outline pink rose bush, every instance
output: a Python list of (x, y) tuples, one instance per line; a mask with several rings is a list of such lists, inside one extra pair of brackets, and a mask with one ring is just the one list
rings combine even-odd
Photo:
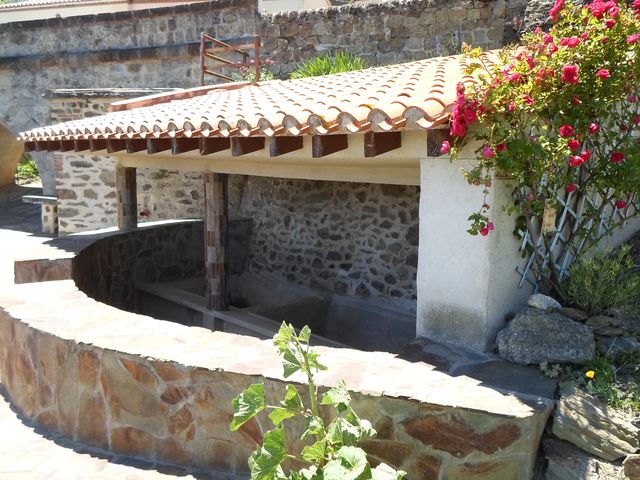
[[(502, 49), (499, 62), (489, 63), (479, 49), (465, 49), (470, 64), (467, 73), (476, 79), (458, 86), (451, 124), (452, 143), (450, 153), (453, 160), (463, 147), (473, 141), (478, 143), (476, 166), (464, 172), (469, 183), (484, 188), (485, 198), (495, 175), (507, 177), (513, 187), (514, 205), (508, 209), (518, 214), (517, 230), (533, 232), (550, 205), (560, 208), (559, 199), (566, 195), (576, 202), (585, 196), (597, 194), (603, 201), (586, 209), (573, 232), (568, 233), (568, 249), (573, 244), (592, 246), (598, 243), (597, 219), (605, 208), (625, 209), (627, 215), (639, 213), (632, 207), (640, 195), (640, 50), (640, 0), (635, 0), (629, 5), (621, 0), (595, 0), (582, 7), (560, 0), (556, 0), (548, 15), (555, 23), (547, 33), (538, 29), (523, 36), (521, 47)], [(471, 215), (469, 234), (487, 236), (492, 231), (486, 197), (481, 209)], [(540, 267), (538, 274), (544, 277), (551, 292), (563, 297), (558, 272)], [(554, 265), (542, 250), (533, 253), (539, 265)], [(539, 232), (543, 244), (546, 237)]]

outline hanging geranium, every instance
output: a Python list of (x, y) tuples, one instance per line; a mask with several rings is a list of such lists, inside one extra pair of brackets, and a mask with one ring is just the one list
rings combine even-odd
[[(453, 113), (451, 133), (457, 140), (451, 144), (451, 154), (455, 159), (464, 145), (472, 141), (478, 141), (477, 160), (474, 168), (464, 172), (470, 184), (484, 186), (486, 192), (496, 174), (510, 178), (514, 188), (513, 192), (520, 231), (528, 230), (535, 243), (545, 248), (533, 250), (535, 271), (545, 290), (564, 298), (560, 273), (548, 242), (550, 237), (540, 230), (543, 213), (559, 207), (559, 200), (578, 203), (585, 197), (601, 199), (593, 204), (587, 202), (581, 216), (563, 233), (568, 246), (577, 257), (587, 247), (597, 244), (602, 235), (599, 218), (607, 208), (624, 209), (628, 215), (638, 214), (630, 205), (640, 192), (640, 66), (640, 0), (636, 0), (629, 6), (622, 2), (597, 0), (583, 7), (557, 0), (548, 15), (555, 22), (548, 33), (538, 29), (525, 35), (520, 47), (501, 50), (498, 62), (490, 63), (479, 49), (467, 49), (470, 65), (468, 73), (478, 78), (478, 83), (459, 86)], [(490, 234), (489, 209), (485, 202), (478, 212), (471, 215), (470, 234)]]

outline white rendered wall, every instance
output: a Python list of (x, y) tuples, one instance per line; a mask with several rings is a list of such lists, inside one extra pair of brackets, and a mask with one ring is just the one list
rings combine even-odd
[[(496, 334), (505, 325), (505, 316), (516, 311), (523, 306), (531, 292), (531, 287), (519, 289), (516, 268), (522, 261), (518, 253), (518, 241), (513, 237), (514, 219), (501, 211), (500, 207), (509, 195), (504, 181), (497, 181), (487, 201), (491, 206), (491, 218), (496, 228), (486, 237), (469, 235), (466, 231), (469, 227), (468, 217), (483, 204), (482, 188), (469, 185), (460, 172), (460, 167), (471, 167), (471, 160), (461, 160), (451, 163), (447, 157), (421, 159), (420, 239), (417, 282), (417, 335), (444, 342), (458, 344), (477, 351), (491, 351)], [(468, 147), (470, 157), (474, 150)]]

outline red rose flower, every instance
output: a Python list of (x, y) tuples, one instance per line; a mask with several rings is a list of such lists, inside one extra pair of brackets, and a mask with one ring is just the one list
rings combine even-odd
[(627, 203), (623, 200), (616, 200), (615, 205), (616, 208), (618, 209), (622, 209), (626, 207), (627, 205)]
[(609, 19), (605, 21), (605, 26), (610, 29), (614, 27), (616, 23), (617, 22), (613, 19)]
[(575, 65), (567, 64), (563, 66), (562, 71), (561, 80), (567, 83), (574, 84), (579, 82), (578, 74), (580, 69)]
[(495, 153), (488, 145), (484, 145), (482, 149), (482, 155), (486, 158), (492, 158), (495, 154)]
[(574, 136), (575, 132), (574, 128), (570, 125), (562, 125), (559, 129), (559, 133), (561, 137), (565, 137), (565, 138)]
[(637, 43), (639, 38), (640, 38), (640, 34), (636, 33), (633, 34), (626, 38), (626, 40), (628, 44), (635, 44)]
[(633, 123), (636, 125), (640, 125), (640, 115), (636, 115), (633, 119)]
[(589, 150), (585, 150), (579, 155), (583, 158), (584, 162), (588, 162), (591, 157), (591, 153)]
[(568, 142), (568, 146), (571, 151), (576, 151), (580, 149), (580, 143), (578, 140), (574, 139), (570, 139)]
[(450, 143), (446, 140), (442, 142), (440, 148), (440, 152), (441, 154), (445, 154), (449, 152), (451, 148)]
[(625, 160), (625, 156), (623, 152), (617, 151), (615, 151), (611, 153), (610, 159), (611, 163), (617, 164), (621, 163)]
[(561, 11), (564, 6), (564, 0), (555, 0), (554, 6), (551, 8), (549, 12), (549, 16), (553, 21), (557, 21), (557, 17), (559, 12)]
[(577, 155), (576, 156), (572, 156), (569, 161), (569, 166), (572, 167), (578, 167), (584, 163), (585, 163), (584, 157)]
[(565, 189), (567, 193), (571, 193), (577, 190), (577, 185), (574, 183), (569, 183), (565, 188)]
[(486, 227), (484, 227), (479, 230), (480, 235), (485, 236), (487, 236), (489, 232), (489, 229)]
[(633, 94), (630, 94), (627, 98), (627, 100), (631, 103), (635, 103), (639, 100), (638, 99), (637, 95)]
[(493, 231), (495, 228), (493, 223), (488, 221), (487, 226), (488, 231)]
[(510, 82), (517, 82), (521, 80), (521, 74), (517, 72), (508, 75), (507, 80)]
[(594, 17), (598, 19), (602, 18), (606, 10), (604, 2), (600, 0), (594, 0), (588, 7), (589, 10)]
[(601, 39), (601, 43), (604, 44), (608, 43), (609, 39), (607, 36), (606, 36)]
[(554, 42), (554, 36), (546, 33), (543, 36), (543, 43), (546, 44), (550, 44)]
[(614, 6), (609, 9), (608, 14), (613, 18), (617, 18), (619, 14), (619, 8), (616, 6)]
[(580, 42), (580, 38), (574, 36), (574, 37), (569, 38), (567, 41), (567, 45), (569, 48), (573, 48), (577, 46)]
[(606, 69), (601, 69), (597, 71), (596, 75), (601, 79), (605, 79), (610, 78), (610, 72)]
[(594, 122), (589, 125), (589, 131), (591, 134), (595, 134), (599, 132), (600, 130), (600, 126), (599, 124)]
[(496, 145), (496, 150), (499, 152), (503, 152), (507, 149), (506, 144), (502, 143)]

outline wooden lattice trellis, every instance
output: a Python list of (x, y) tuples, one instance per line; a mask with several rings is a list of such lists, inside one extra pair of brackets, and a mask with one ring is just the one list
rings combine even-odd
[[(542, 268), (547, 267), (549, 261), (553, 261), (561, 279), (565, 279), (568, 270), (574, 258), (585, 246), (585, 239), (576, 239), (577, 243), (573, 249), (568, 243), (570, 235), (578, 229), (585, 210), (593, 208), (597, 209), (601, 207), (603, 200), (601, 196), (596, 194), (589, 196), (570, 193), (559, 198), (560, 209), (557, 216), (555, 232), (547, 235), (548, 243), (551, 255), (546, 255), (546, 248), (540, 231), (542, 227), (540, 221), (533, 226), (538, 234), (536, 244), (533, 244), (533, 238), (529, 231), (521, 231), (522, 239), (519, 250), (528, 253), (525, 257), (525, 261), (516, 270), (520, 277), (519, 284), (520, 289), (528, 282), (537, 293), (539, 288), (538, 279), (536, 279), (533, 250), (537, 249), (544, 260)], [(598, 220), (593, 220), (585, 225), (586, 230), (592, 228), (595, 221), (599, 223), (595, 226), (598, 238), (611, 233), (617, 227), (624, 226), (633, 215), (640, 211), (640, 199), (637, 195), (627, 200), (627, 207), (618, 210), (611, 199), (604, 208)]]

